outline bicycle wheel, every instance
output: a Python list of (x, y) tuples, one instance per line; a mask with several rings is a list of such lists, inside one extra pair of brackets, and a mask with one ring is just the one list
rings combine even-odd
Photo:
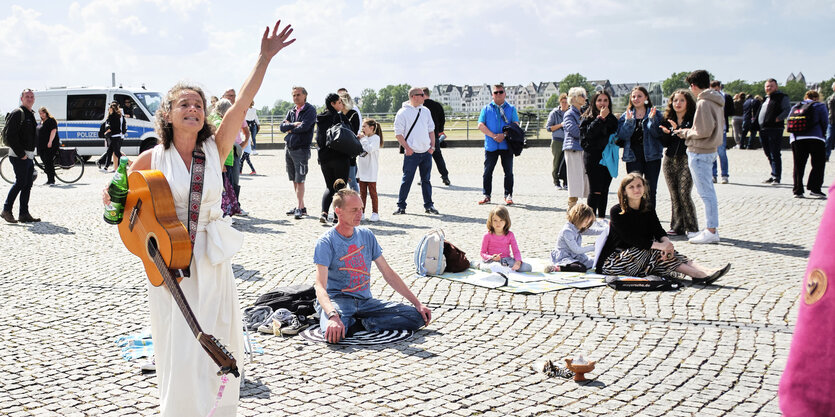
[(8, 154), (0, 159), (0, 176), (7, 182), (11, 184), (15, 183), (15, 176), (13, 167), (11, 163), (8, 159)]
[(68, 166), (62, 166), (57, 155), (56, 154), (55, 165), (55, 175), (58, 180), (64, 183), (75, 183), (81, 178), (84, 172), (84, 161), (80, 156), (76, 156), (74, 165)]

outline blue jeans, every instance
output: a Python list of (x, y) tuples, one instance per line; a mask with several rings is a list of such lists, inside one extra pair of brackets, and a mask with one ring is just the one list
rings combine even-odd
[(687, 151), (688, 159), (688, 164), (695, 187), (704, 204), (707, 223), (707, 228), (717, 228), (719, 224), (718, 217), (718, 202), (713, 183), (712, 181), (711, 168), (717, 157), (717, 153), (701, 154)]
[(20, 203), (19, 212), (21, 216), (29, 214), (28, 205), (30, 196), (30, 192), (33, 184), (34, 166), (33, 158), (28, 158), (24, 160), (18, 157), (9, 156), (8, 160), (11, 162), (15, 175), (15, 182), (9, 190), (4, 206), (3, 210), (11, 212), (14, 202), (17, 198), (18, 194), (20, 195)]
[(781, 176), (782, 165), (781, 156), (781, 150), (783, 129), (775, 128), (763, 128), (760, 133), (762, 143), (764, 152), (768, 159), (771, 167), (771, 177), (780, 182)]
[(483, 178), (483, 195), (490, 197), (492, 192), (492, 179), (494, 170), (499, 158), (501, 158), (501, 163), (504, 173), (504, 196), (512, 195), (514, 182), (513, 171), (513, 152), (508, 150), (485, 151), (485, 156)]
[(835, 148), (835, 133), (833, 130), (833, 126), (830, 124), (827, 129), (825, 141), (826, 144), (825, 151), (826, 160), (828, 161), (833, 148)]
[(248, 121), (246, 122), (250, 130), (251, 140), (251, 147), (252, 151), (255, 151), (256, 145), (256, 135), (258, 131), (258, 126), (255, 122), (254, 120), (252, 121)]
[[(335, 309), (339, 312), (340, 318), (347, 331), (358, 319), (366, 330), (376, 332), (386, 330), (417, 330), (426, 324), (423, 317), (413, 306), (391, 301), (386, 302), (372, 298), (366, 299), (361, 299), (348, 296), (330, 296), (330, 300)], [(324, 334), (329, 319), (317, 301), (314, 306), (316, 311), (319, 315), (321, 330)]]
[(428, 209), (434, 206), (432, 200), (432, 190), (430, 181), (430, 177), (432, 166), (432, 158), (430, 153), (426, 152), (422, 153), (414, 153), (408, 156), (404, 156), (403, 169), (403, 175), (398, 198), (397, 206), (402, 209), (406, 209), (406, 201), (416, 172), (419, 168), (421, 185), (424, 204), (424, 208)]
[[(722, 177), (728, 177), (728, 160), (726, 152), (727, 140), (727, 132), (723, 132), (723, 140), (721, 145), (717, 147), (717, 152), (719, 161), (719, 165), (721, 165), (721, 171)], [(717, 178), (717, 163), (715, 160), (712, 167), (712, 174), (713, 178)]]
[(355, 191), (359, 192), (359, 188), (356, 177), (357, 169), (357, 167), (358, 166), (354, 165), (349, 167), (349, 185), (348, 183), (349, 188)]

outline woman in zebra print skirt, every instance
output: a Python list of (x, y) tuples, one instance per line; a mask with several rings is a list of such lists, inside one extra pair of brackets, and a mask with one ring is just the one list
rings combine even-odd
[(648, 187), (645, 179), (638, 173), (630, 173), (622, 180), (617, 193), (619, 203), (611, 208), (610, 213), (611, 218), (609, 235), (598, 259), (596, 267), (597, 272), (607, 275), (625, 275), (629, 276), (666, 275), (676, 272), (692, 277), (694, 282), (710, 285), (730, 270), (730, 264), (711, 274), (680, 253), (676, 252), (672, 243), (663, 229), (653, 207), (648, 200)]

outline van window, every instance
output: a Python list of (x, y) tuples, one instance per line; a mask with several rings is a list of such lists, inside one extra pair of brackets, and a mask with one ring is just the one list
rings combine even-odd
[(106, 94), (88, 94), (84, 95), (67, 95), (67, 120), (95, 120), (99, 121), (105, 119), (106, 99)]
[(161, 103), (161, 96), (157, 93), (134, 93), (138, 100), (142, 102), (142, 103), (151, 115), (155, 115), (155, 114)]
[(130, 96), (122, 94), (114, 94), (114, 99), (120, 106), (124, 115), (127, 117), (134, 118), (138, 120), (148, 121), (149, 120), (146, 114), (142, 111), (134, 100)]

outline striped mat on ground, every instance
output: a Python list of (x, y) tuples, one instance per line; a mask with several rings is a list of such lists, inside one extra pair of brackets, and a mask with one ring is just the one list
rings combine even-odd
[[(359, 331), (341, 340), (338, 344), (347, 345), (375, 345), (391, 343), (409, 339), (410, 337), (414, 335), (414, 331), (406, 330), (390, 330), (381, 332)], [(316, 342), (327, 343), (318, 324), (309, 327), (301, 332), (301, 336), (310, 341)]]

